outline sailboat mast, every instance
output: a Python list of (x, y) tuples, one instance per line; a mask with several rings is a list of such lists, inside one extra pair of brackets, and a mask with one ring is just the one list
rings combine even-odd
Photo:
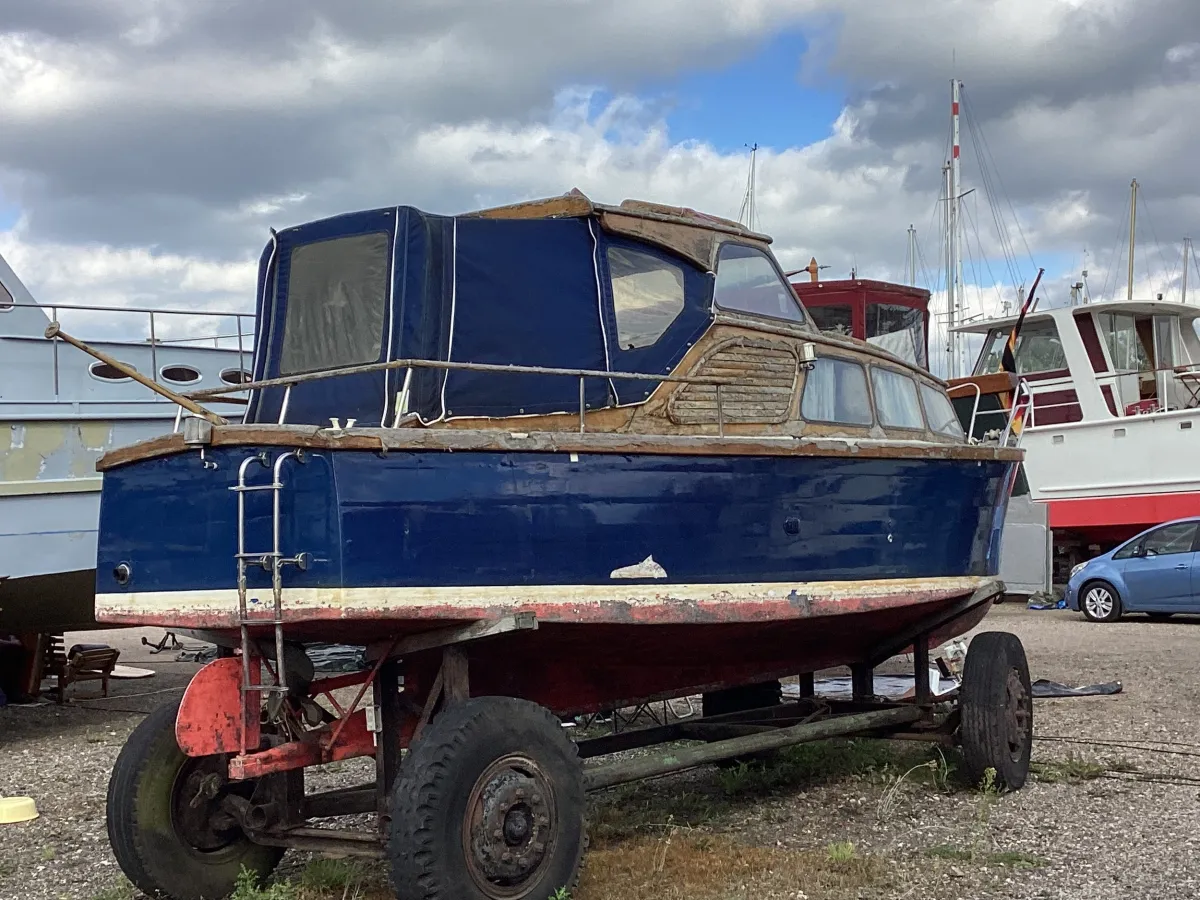
[[(908, 229), (908, 247), (909, 269), (907, 276), (909, 285), (916, 285), (917, 254), (916, 239), (916, 229), (911, 223)], [(1185, 285), (1186, 283), (1186, 273), (1185, 275)], [(1185, 258), (1185, 267), (1186, 265), (1186, 256)]]
[(1127, 300), (1133, 301), (1134, 277), (1134, 259), (1138, 182), (1134, 178), (1131, 183), (1131, 206), (1128, 263), (1127, 292)]
[[(960, 206), (959, 190), (960, 180), (960, 94), (962, 83), (957, 79), (951, 79), (951, 106), (951, 158), (949, 168), (948, 207), (948, 231), (949, 243), (948, 250), (949, 274), (948, 285), (952, 283), (953, 287), (948, 292), (949, 307), (948, 328), (952, 329), (957, 324), (962, 305), (962, 283), (963, 271), (961, 245)], [(950, 364), (949, 375), (952, 379), (960, 375), (959, 342), (957, 333), (950, 331)]]
[(1187, 304), (1188, 274), (1188, 269), (1191, 246), (1191, 237), (1185, 237), (1183, 243), (1183, 268), (1181, 290), (1181, 302)]
[(946, 345), (947, 361), (947, 378), (956, 378), (954, 361), (957, 336), (952, 330), (954, 323), (955, 293), (953, 246), (954, 242), (951, 231), (951, 211), (953, 184), (950, 165), (948, 161), (943, 168), (944, 188), (946, 192), (946, 200), (943, 225), (946, 237), (946, 251), (947, 323), (947, 341)]

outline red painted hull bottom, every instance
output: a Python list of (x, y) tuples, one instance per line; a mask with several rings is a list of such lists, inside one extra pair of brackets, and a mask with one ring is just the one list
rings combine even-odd
[[(240, 780), (378, 752), (377, 736), (368, 730), (367, 710), (359, 705), (369, 688), (403, 708), (393, 739), (402, 747), (411, 744), (441, 696), (503, 696), (527, 699), (561, 715), (588, 713), (802, 674), (846, 664), (874, 664), (901, 652), (921, 635), (930, 647), (966, 632), (983, 618), (1002, 589), (1000, 582), (973, 578), (927, 582), (875, 582), (811, 585), (808, 594), (768, 592), (752, 602), (682, 601), (664, 598), (633, 610), (608, 603), (583, 606), (559, 603), (522, 611), (533, 626), (446, 645), (448, 625), (478, 627), (487, 617), (462, 619), (463, 606), (414, 620), (418, 607), (407, 607), (404, 618), (339, 619), (328, 616), (307, 619), (297, 610), (286, 628), (292, 641), (318, 640), (366, 643), (371, 671), (317, 679), (307, 687), (310, 697), (325, 696), (338, 712), (336, 722), (302, 734), (297, 740), (260, 749), (261, 694), (241, 687), (245, 676), (257, 685), (262, 674), (258, 657), (216, 659), (195, 676), (185, 693), (176, 722), (176, 740), (187, 755), (236, 754), (229, 764), (229, 777)], [(210, 626), (199, 633), (230, 647), (238, 632)], [(358, 697), (347, 708), (336, 703), (333, 692), (358, 685)], [(394, 702), (384, 681), (402, 675), (404, 688)], [(254, 625), (258, 647), (271, 646), (270, 632)], [(396, 655), (402, 635), (408, 635), (407, 649)]]
[(1200, 492), (1180, 492), (1120, 496), (1114, 497), (1069, 499), (1047, 501), (1050, 528), (1058, 532), (1072, 532), (1087, 540), (1105, 544), (1119, 543), (1152, 526), (1175, 519), (1200, 515)]
[[(540, 620), (536, 630), (513, 632), (461, 645), (468, 660), (472, 695), (502, 695), (528, 699), (561, 714), (587, 713), (774, 678), (786, 677), (869, 660), (881, 646), (925, 622), (936, 619), (964, 598), (959, 594), (916, 603), (896, 604), (851, 613), (760, 620), (670, 624), (580, 623)], [(362, 622), (322, 621), (316, 631), (298, 625), (288, 627), (289, 639), (364, 643)], [(427, 690), (441, 660), (438, 653), (420, 653), (404, 661), (406, 691), (411, 697)], [(991, 608), (988, 600), (934, 629), (930, 647), (953, 638), (973, 628)], [(232, 647), (237, 632), (176, 629)], [(470, 624), (470, 620), (408, 623), (395, 633)], [(392, 622), (375, 621), (369, 639), (376, 647), (387, 640)], [(259, 636), (268, 644), (270, 631), (260, 631)]]

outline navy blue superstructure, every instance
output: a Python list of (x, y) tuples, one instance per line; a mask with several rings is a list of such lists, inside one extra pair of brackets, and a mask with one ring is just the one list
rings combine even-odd
[[(1012, 463), (799, 456), (706, 456), (588, 454), (429, 452), (314, 452), (285, 469), (283, 553), (313, 555), (308, 571), (288, 571), (288, 588), (607, 584), (613, 571), (651, 556), (666, 570), (665, 583), (790, 582), (995, 574), (1004, 488)], [(209, 451), (217, 469), (203, 469), (192, 455), (159, 458), (106, 475), (99, 555), (100, 593), (184, 591), (231, 587), (236, 537), (236, 507), (229, 492), (240, 462), (258, 448), (241, 447)], [(247, 545), (262, 547), (270, 542), (271, 507), (265, 491), (247, 499)], [(113, 572), (123, 562), (133, 574), (125, 586), (115, 583)], [(268, 587), (266, 573), (252, 570), (251, 586)]]
[[(341, 272), (299, 270), (294, 255), (321, 246), (343, 241), (348, 252), (364, 251), (359, 272), (370, 268), (370, 277), (352, 288), (352, 302), (366, 296), (374, 317), (370, 349), (355, 362), (373, 363), (405, 358), (654, 373), (670, 372), (712, 321), (712, 276), (708, 270), (658, 247), (605, 231), (593, 218), (562, 218), (527, 220), (437, 216), (407, 206), (347, 214), (279, 231), (260, 260), (256, 380), (335, 366), (288, 366), (283, 353), (298, 292), (316, 277), (324, 278), (328, 296), (346, 287)], [(577, 387), (571, 380), (536, 374), (508, 375), (417, 368), (411, 376), (409, 409), (425, 421), (463, 416), (503, 416), (570, 411), (578, 405)], [(629, 249), (679, 268), (683, 282), (684, 307), (664, 334), (649, 347), (621, 347), (614, 315), (609, 260), (612, 249)], [(351, 417), (366, 427), (391, 423), (394, 396), (403, 388), (401, 371), (380, 371), (297, 385), (289, 401), (286, 421), (324, 425), (332, 414)], [(592, 409), (644, 400), (655, 382), (592, 380), (586, 386), (586, 405)], [(257, 391), (246, 422), (277, 422), (283, 401), (283, 389)], [(313, 341), (346, 327), (343, 311), (326, 302), (328, 320), (306, 337)], [(375, 260), (367, 243), (377, 235)]]

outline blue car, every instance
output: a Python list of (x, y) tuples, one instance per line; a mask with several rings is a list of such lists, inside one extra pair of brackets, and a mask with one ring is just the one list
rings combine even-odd
[(1087, 620), (1097, 622), (1115, 622), (1123, 613), (1138, 612), (1164, 618), (1175, 613), (1200, 613), (1200, 517), (1191, 517), (1155, 526), (1102, 555), (1073, 567), (1065, 597), (1069, 608), (1082, 611)]

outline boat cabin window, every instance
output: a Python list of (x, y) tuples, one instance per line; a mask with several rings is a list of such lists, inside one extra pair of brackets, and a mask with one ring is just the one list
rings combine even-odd
[(386, 305), (390, 237), (386, 231), (327, 240), (297, 247), (291, 253), (287, 284), (286, 315), (280, 373), (288, 375), (376, 362), (380, 358)]
[(684, 273), (681, 267), (648, 253), (611, 245), (607, 251), (619, 345), (624, 349), (635, 349), (652, 345), (661, 337), (684, 308)]
[(5, 286), (0, 282), (0, 311), (7, 311), (14, 308), (14, 301), (11, 294)]
[(714, 291), (715, 304), (721, 308), (803, 323), (807, 320), (795, 294), (779, 273), (769, 257), (759, 249), (736, 243), (725, 243), (720, 248)]
[(930, 429), (935, 432), (956, 437), (964, 437), (963, 428), (949, 399), (944, 392), (928, 384), (922, 384), (920, 389), (926, 417)]
[(821, 357), (814, 361), (812, 369), (805, 380), (801, 412), (804, 420), (853, 425), (870, 425), (873, 419), (865, 372), (862, 366), (856, 363), (830, 357)]
[(924, 367), (926, 363), (924, 349), (925, 345), (924, 320), (922, 311), (916, 308), (892, 304), (866, 303), (866, 340), (908, 362)]
[(819, 330), (825, 333), (846, 336), (853, 336), (853, 329), (852, 323), (853, 317), (851, 306), (842, 304), (814, 305), (807, 305), (807, 310)]
[(870, 371), (876, 409), (881, 426), (908, 429), (922, 429), (924, 425), (916, 385), (912, 378), (898, 372), (873, 366)]
[[(1036, 322), (1026, 322), (1018, 336), (1015, 355), (1018, 374), (1028, 374), (1068, 369), (1067, 361), (1055, 324), (1052, 320)], [(1004, 349), (1011, 333), (1011, 328), (991, 329), (988, 335), (974, 373), (978, 375), (1002, 371), (1002, 361)]]
[(1149, 371), (1153, 369), (1151, 351), (1144, 341), (1148, 336), (1144, 327), (1139, 329), (1135, 318), (1132, 314), (1120, 313), (1100, 313), (1097, 317), (1115, 372), (1126, 373)]

